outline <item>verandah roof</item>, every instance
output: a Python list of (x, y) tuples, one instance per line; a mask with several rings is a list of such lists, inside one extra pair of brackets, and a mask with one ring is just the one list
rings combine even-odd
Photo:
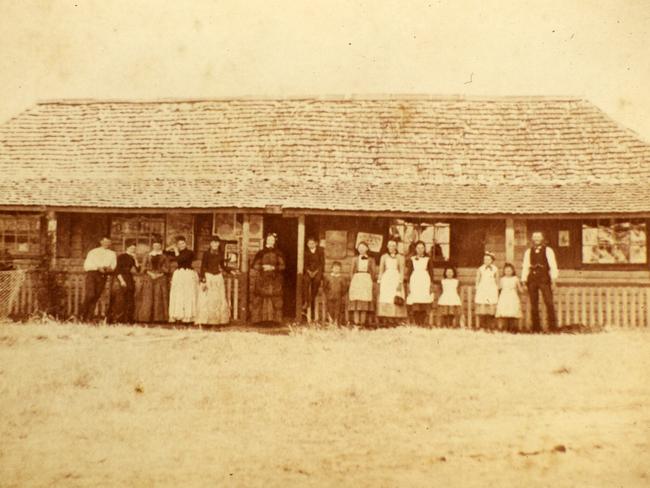
[(0, 127), (0, 205), (34, 205), (127, 208), (262, 208), (270, 204), (289, 208), (319, 210), (413, 212), (468, 214), (567, 214), (650, 212), (650, 145), (620, 126), (587, 101), (571, 98), (520, 98), (398, 97), (388, 98), (115, 102), (81, 101), (39, 103)]

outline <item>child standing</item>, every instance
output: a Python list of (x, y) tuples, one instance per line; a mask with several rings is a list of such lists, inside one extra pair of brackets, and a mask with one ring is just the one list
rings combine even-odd
[(493, 254), (486, 252), (484, 255), (484, 264), (478, 268), (476, 276), (476, 291), (475, 298), (477, 322), (477, 326), (488, 329), (492, 329), (494, 325), (494, 318), (496, 311), (496, 306), (498, 299), (498, 294), (499, 272), (495, 265), (493, 264), (495, 259)]
[(324, 289), (327, 301), (327, 312), (330, 321), (336, 324), (341, 324), (343, 321), (343, 308), (346, 294), (348, 290), (348, 278), (341, 273), (341, 262), (335, 261), (332, 263), (331, 272), (325, 278)]
[(520, 297), (519, 294), (524, 291), (521, 283), (516, 275), (515, 267), (511, 263), (506, 263), (503, 269), (504, 276), (500, 280), (499, 284), (500, 292), (496, 309), (496, 317), (501, 321), (501, 328), (509, 332), (516, 332), (518, 329), (517, 322), (522, 316)]
[(357, 325), (365, 325), (367, 320), (367, 314), (374, 311), (373, 285), (376, 274), (376, 265), (374, 259), (368, 256), (369, 247), (365, 241), (358, 244), (357, 249), (358, 255), (353, 264), (352, 272), (352, 276), (349, 289), (349, 300), (348, 309), (353, 312), (353, 322)]
[(462, 302), (459, 293), (459, 282), (455, 269), (450, 267), (446, 267), (443, 272), (443, 277), (441, 281), (442, 291), (440, 298), (439, 296), (438, 304), (440, 308), (440, 314), (442, 322), (442, 326), (455, 328), (459, 326), (459, 320)]

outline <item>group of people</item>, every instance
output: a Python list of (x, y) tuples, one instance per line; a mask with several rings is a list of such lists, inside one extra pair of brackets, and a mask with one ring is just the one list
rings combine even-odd
[[(230, 272), (225, 265), (220, 239), (216, 236), (212, 238), (209, 247), (203, 254), (198, 274), (194, 269), (195, 252), (188, 248), (185, 237), (178, 235), (175, 245), (164, 251), (162, 239), (157, 235), (152, 239), (151, 250), (140, 261), (136, 254), (136, 241), (126, 241), (124, 252), (118, 255), (112, 250), (110, 237), (104, 236), (100, 242), (100, 246), (90, 251), (84, 261), (85, 281), (85, 297), (81, 313), (82, 320), (91, 321), (94, 317), (96, 306), (110, 277), (110, 295), (107, 318), (110, 323), (155, 322), (178, 322), (210, 325), (227, 324), (230, 320), (230, 306), (226, 296), (224, 273)], [(140, 275), (141, 283), (136, 290), (135, 275)], [(169, 277), (174, 262), (177, 267)]]
[[(176, 322), (219, 325), (230, 322), (231, 311), (225, 288), (224, 273), (237, 273), (226, 267), (220, 239), (214, 236), (202, 256), (198, 273), (194, 270), (195, 252), (187, 247), (186, 239), (180, 235), (172, 248), (164, 250), (161, 237), (154, 238), (149, 252), (140, 261), (136, 255), (136, 242), (127, 242), (125, 252), (118, 255), (111, 249), (111, 239), (106, 236), (101, 239), (100, 246), (90, 251), (84, 263), (86, 274), (86, 290), (81, 319), (91, 320), (108, 278), (112, 277), (107, 321), (115, 323), (148, 322)], [(435, 304), (443, 326), (458, 327), (462, 309), (459, 280), (453, 267), (444, 267), (440, 281), (442, 291), (436, 300), (433, 258), (422, 241), (415, 242), (410, 253), (405, 256), (399, 253), (397, 239), (389, 239), (378, 266), (366, 242), (359, 242), (349, 278), (342, 271), (342, 262), (334, 261), (326, 275), (324, 253), (315, 238), (308, 238), (302, 279), (304, 312), (315, 314), (315, 305), (321, 286), (325, 294), (329, 319), (337, 323), (343, 323), (345, 306), (353, 324), (364, 325), (374, 318), (380, 324), (394, 324), (408, 319), (417, 324), (425, 325)], [(554, 251), (545, 245), (542, 232), (532, 234), (532, 245), (524, 255), (521, 281), (513, 265), (507, 262), (499, 273), (493, 253), (486, 252), (476, 274), (474, 301), (477, 327), (515, 331), (522, 314), (520, 295), (528, 288), (533, 332), (541, 331), (539, 312), (539, 293), (543, 298), (547, 311), (549, 331), (556, 329), (556, 318), (553, 303), (553, 284), (559, 275)], [(276, 246), (278, 237), (274, 232), (265, 237), (263, 248), (255, 256), (251, 268), (257, 272), (251, 290), (250, 316), (252, 323), (279, 322), (283, 321), (283, 289), (286, 264), (284, 256)], [(135, 275), (141, 275), (141, 284), (136, 290)]]
[[(365, 325), (374, 317), (379, 324), (389, 324), (409, 320), (417, 324), (426, 325), (435, 304), (443, 326), (459, 327), (462, 305), (459, 280), (454, 267), (444, 267), (440, 281), (441, 292), (436, 301), (434, 277), (434, 260), (422, 241), (415, 242), (408, 256), (398, 253), (398, 242), (392, 238), (387, 241), (386, 252), (380, 257), (379, 266), (370, 255), (367, 242), (360, 242), (357, 247), (357, 255), (353, 261), (350, 282), (341, 273), (341, 262), (333, 262), (329, 275), (324, 273), (325, 262), (323, 254), (315, 239), (309, 239), (305, 259), (303, 306), (314, 313), (315, 303), (320, 286), (323, 282), (329, 319), (341, 324), (346, 302), (349, 316), (354, 324)], [(477, 328), (517, 331), (522, 314), (520, 295), (527, 289), (529, 296), (533, 332), (540, 332), (539, 294), (541, 293), (546, 307), (549, 332), (557, 329), (553, 298), (553, 285), (558, 276), (557, 262), (552, 248), (546, 246), (542, 232), (533, 232), (532, 245), (524, 254), (522, 276), (518, 278), (513, 263), (504, 263), (502, 277), (495, 263), (495, 255), (485, 251), (482, 264), (476, 273), (474, 302)]]

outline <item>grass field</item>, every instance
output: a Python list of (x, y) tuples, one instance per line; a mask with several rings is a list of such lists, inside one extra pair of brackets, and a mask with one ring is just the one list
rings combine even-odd
[(408, 327), (373, 331), (345, 330), (300, 330), (285, 336), (243, 332), (215, 332), (53, 324), (0, 325), (0, 486), (400, 486), (632, 487), (650, 485), (650, 331), (607, 331), (599, 334), (544, 336), (492, 334), (462, 330), (428, 330)]

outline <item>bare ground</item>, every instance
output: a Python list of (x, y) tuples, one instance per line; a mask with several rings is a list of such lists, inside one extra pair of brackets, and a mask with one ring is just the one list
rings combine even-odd
[(0, 486), (456, 486), (554, 486), (650, 486), (650, 331), (608, 331), (598, 334), (547, 336), (490, 334), (460, 330), (427, 330), (409, 327), (377, 331), (337, 330), (300, 331), (284, 336), (231, 331), (215, 333), (198, 331), (74, 325), (0, 325)]

